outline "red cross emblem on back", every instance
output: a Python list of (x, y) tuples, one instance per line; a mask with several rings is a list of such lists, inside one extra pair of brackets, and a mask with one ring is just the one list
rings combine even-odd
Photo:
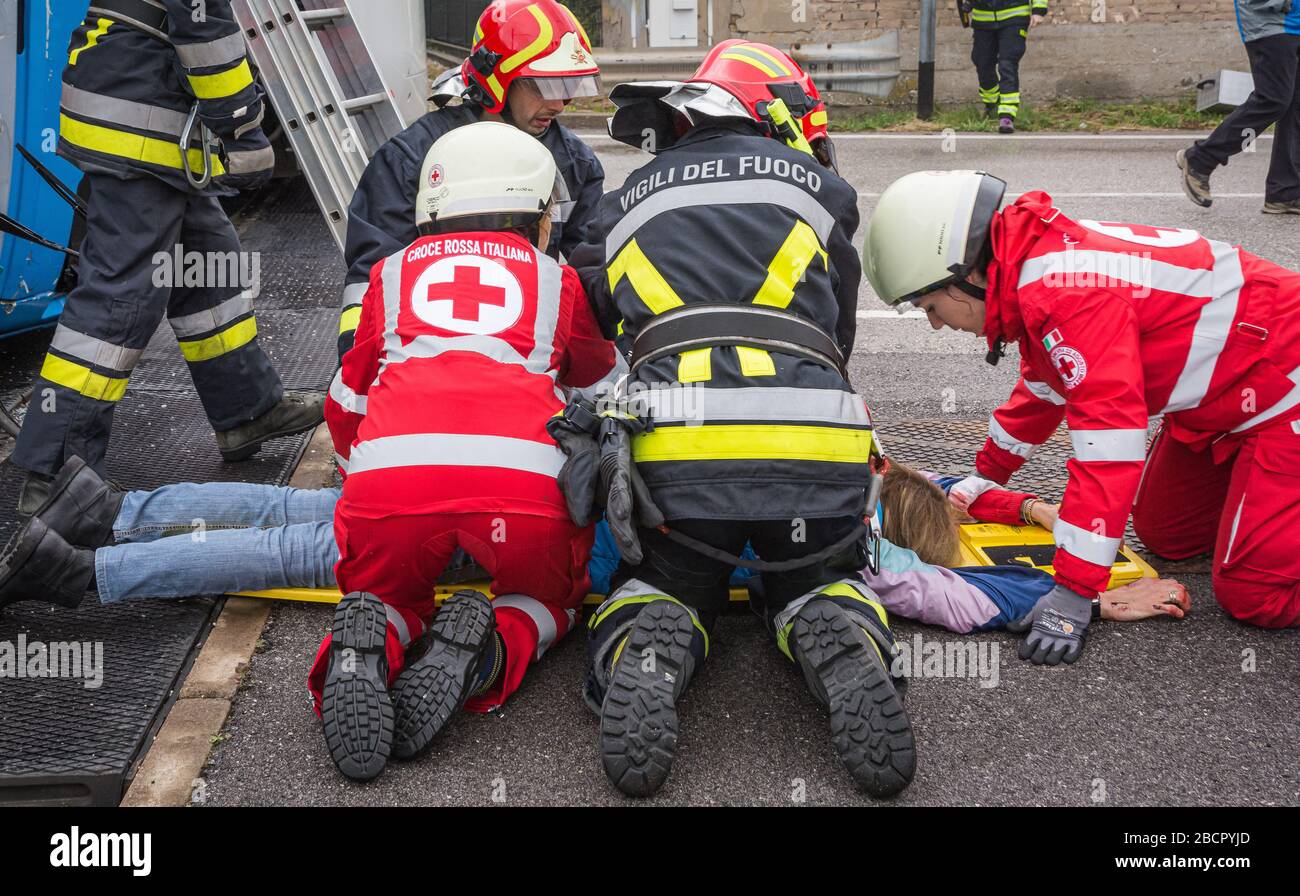
[(1057, 366), (1061, 373), (1062, 378), (1067, 381), (1073, 378), (1077, 369), (1075, 363), (1067, 356), (1061, 353), (1056, 360)]
[(480, 269), (473, 267), (459, 267), (455, 268), (453, 282), (431, 284), (427, 295), (428, 301), (452, 300), (452, 317), (465, 321), (478, 321), (482, 319), (482, 306), (489, 305), (505, 309), (507, 302), (507, 294), (504, 288), (482, 284)]

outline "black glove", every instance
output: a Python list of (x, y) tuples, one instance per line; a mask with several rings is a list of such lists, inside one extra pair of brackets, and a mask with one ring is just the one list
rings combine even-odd
[(576, 525), (584, 527), (592, 521), (595, 513), (597, 485), (599, 481), (599, 449), (595, 436), (598, 421), (591, 402), (576, 398), (569, 404), (562, 416), (553, 417), (547, 424), (547, 430), (567, 457), (558, 476), (558, 483), (565, 500), (570, 517)]
[(220, 156), (225, 172), (212, 180), (218, 188), (237, 190), (251, 190), (264, 186), (273, 176), (275, 165), (275, 155), (268, 139), (260, 128), (254, 128), (241, 136), (222, 141)]
[(1074, 663), (1081, 653), (1092, 614), (1092, 601), (1058, 584), (1054, 589), (1039, 599), (1031, 611), (1022, 619), (1007, 626), (1009, 631), (1019, 633), (1028, 630), (1028, 634), (1022, 642), (1019, 651), (1020, 658), (1038, 664), (1057, 665), (1063, 660), (1067, 663)]

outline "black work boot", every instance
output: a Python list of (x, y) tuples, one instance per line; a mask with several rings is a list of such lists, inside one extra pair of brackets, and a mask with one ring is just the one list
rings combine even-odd
[(72, 546), (37, 518), (33, 518), (14, 535), (0, 556), (0, 608), (22, 601), (48, 602), (70, 609), (76, 608), (94, 584), (94, 552)]
[(30, 517), (47, 500), (55, 478), (32, 472), (28, 472), (25, 480), (21, 489), (17, 505), (17, 513), (24, 518)]
[(395, 724), (394, 754), (401, 758), (411, 758), (427, 748), (474, 693), (489, 690), (499, 676), (504, 660), (504, 650), (495, 631), (494, 615), (489, 600), (477, 591), (468, 589), (456, 592), (441, 606), (427, 632), (408, 652), (407, 663), (394, 684)]
[(654, 600), (644, 606), (613, 660), (611, 680), (601, 705), (600, 750), (604, 769), (611, 782), (626, 796), (649, 797), (660, 789), (670, 773), (677, 746), (678, 720), (675, 704), (693, 675), (695, 660), (690, 648), (697, 633), (692, 615), (686, 607), (672, 600)]
[(395, 713), (387, 690), (388, 664), (387, 656), (387, 616), (383, 602), (371, 593), (351, 592), (340, 601), (334, 613), (329, 660), (322, 693), (321, 714), (324, 735), (332, 760), (344, 775), (355, 780), (370, 780), (382, 773), (392, 749)]
[(909, 719), (884, 659), (872, 636), (843, 607), (829, 600), (811, 599), (795, 616), (790, 638), (792, 650), (813, 696), (830, 712), (832, 737), (838, 754), (856, 783), (874, 797), (891, 797), (902, 791), (914, 776), (916, 761), (915, 743)]
[(51, 486), (47, 498), (35, 511), (33, 515), (71, 544), (82, 548), (97, 548), (113, 542), (113, 526), (125, 496), (124, 492), (101, 479), (96, 472), (79, 457), (73, 456), (67, 459)]
[(216, 433), (217, 443), (223, 459), (228, 462), (236, 462), (246, 460), (256, 454), (262, 443), (272, 439), (294, 435), (313, 429), (323, 421), (324, 396), (318, 393), (286, 391), (278, 404), (257, 418), (232, 429)]

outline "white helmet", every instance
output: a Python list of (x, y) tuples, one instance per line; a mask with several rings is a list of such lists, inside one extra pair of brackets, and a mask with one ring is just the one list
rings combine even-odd
[(883, 192), (870, 219), (863, 250), (863, 270), (881, 300), (890, 305), (912, 300), (954, 282), (961, 283), (975, 266), (988, 239), (991, 223), (1004, 195), (1006, 182), (979, 171), (926, 171), (909, 174), (895, 181)]
[(558, 169), (550, 152), (538, 139), (510, 125), (497, 122), (478, 122), (454, 129), (437, 140), (429, 150), (422, 164), (415, 213), (416, 226), (435, 232), (478, 228), (495, 230), (529, 226), (538, 222), (550, 203), (556, 187)]

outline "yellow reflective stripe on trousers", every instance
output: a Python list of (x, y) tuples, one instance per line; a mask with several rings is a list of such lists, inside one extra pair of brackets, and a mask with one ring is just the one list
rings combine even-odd
[[(181, 169), (182, 163), (179, 147), (174, 143), (80, 121), (60, 114), (60, 135), (70, 143), (78, 147), (95, 152), (169, 168)], [(201, 170), (203, 166), (203, 155), (200, 149), (192, 148), (187, 151), (191, 170)], [(214, 177), (225, 174), (224, 166), (215, 154), (211, 154), (212, 173)]]
[(769, 265), (767, 278), (753, 300), (755, 304), (766, 305), (783, 309), (788, 307), (794, 295), (794, 289), (816, 257), (821, 256), (824, 264), (828, 266), (828, 256), (812, 228), (802, 220), (797, 222)]
[(339, 333), (342, 334), (348, 332), (354, 331), (358, 328), (361, 311), (361, 306), (354, 306), (345, 309), (341, 312)]
[(637, 436), (631, 445), (635, 462), (769, 459), (866, 464), (871, 456), (872, 431), (831, 427), (788, 425), (742, 424), (737, 425), (667, 426)]
[(239, 64), (226, 71), (217, 74), (199, 75), (188, 74), (187, 79), (195, 96), (201, 100), (221, 99), (237, 94), (253, 83), (252, 75), (247, 59), (242, 59)]
[(209, 360), (239, 348), (251, 341), (257, 335), (256, 318), (249, 317), (214, 335), (198, 340), (178, 342), (187, 361), (194, 362)]
[(611, 614), (622, 607), (639, 604), (646, 604), (661, 600), (672, 602), (687, 608), (693, 624), (702, 636), (704, 640), (704, 650), (706, 657), (709, 652), (709, 636), (697, 617), (696, 612), (681, 601), (671, 596), (663, 594), (640, 594), (606, 601), (591, 618), (587, 628), (594, 631)]
[(86, 43), (82, 46), (71, 52), (69, 58), (69, 66), (75, 66), (80, 53), (96, 45), (100, 37), (104, 35), (114, 22), (106, 18), (99, 18), (96, 22), (96, 27), (88, 32), (86, 36)]
[(128, 383), (128, 378), (111, 378), (96, 373), (88, 367), (48, 354), (45, 359), (40, 373), (41, 377), (56, 384), (73, 390), (84, 396), (98, 400), (112, 402), (120, 400), (125, 393)]
[(679, 357), (678, 376), (678, 381), (682, 383), (689, 383), (707, 381), (712, 378), (711, 365), (711, 348), (704, 348), (682, 352)]
[(684, 303), (645, 254), (635, 239), (630, 240), (614, 260), (608, 265), (607, 274), (611, 291), (615, 289), (625, 275), (639, 298), (656, 316)]

